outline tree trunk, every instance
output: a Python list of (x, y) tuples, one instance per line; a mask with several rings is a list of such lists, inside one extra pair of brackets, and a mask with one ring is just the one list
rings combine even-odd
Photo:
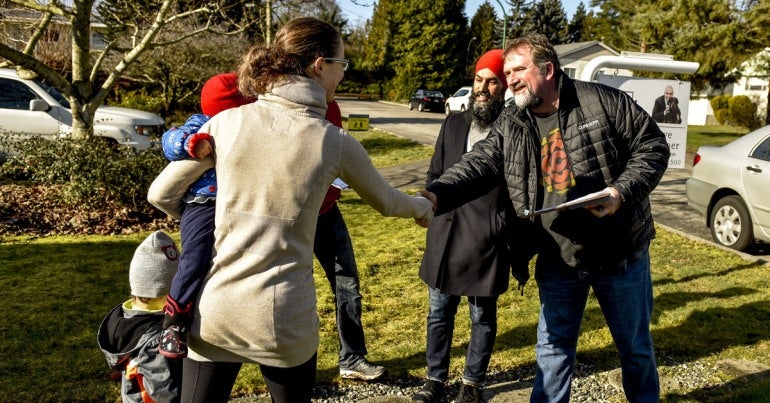
[(70, 98), (73, 119), (72, 124), (72, 138), (78, 140), (87, 140), (93, 136), (93, 111), (89, 106), (94, 93), (93, 84), (89, 76), (91, 72), (90, 53), (90, 19), (93, 6), (93, 0), (82, 0), (76, 3), (70, 18), (72, 34), (72, 91)]
[(94, 111), (89, 111), (89, 108), (87, 104), (84, 105), (79, 99), (74, 102), (71, 99), (72, 115), (72, 138), (76, 140), (86, 140), (92, 138), (94, 134), (93, 122), (94, 120)]

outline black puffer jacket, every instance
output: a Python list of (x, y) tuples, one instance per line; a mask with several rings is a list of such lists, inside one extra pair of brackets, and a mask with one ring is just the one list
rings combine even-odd
[[(653, 238), (655, 234), (648, 195), (657, 185), (666, 169), (670, 152), (664, 134), (645, 111), (624, 92), (604, 85), (572, 80), (559, 71), (560, 83), (559, 119), (566, 150), (576, 182), (566, 197), (570, 200), (612, 185), (620, 192), (623, 202), (619, 210), (611, 216), (597, 218), (581, 208), (560, 213), (559, 224), (564, 235), (574, 243), (584, 245), (584, 254), (577, 259), (587, 266), (614, 267)], [(516, 213), (521, 217), (526, 211), (541, 207), (543, 195), (538, 193), (540, 153), (539, 134), (528, 111), (511, 106), (505, 109), (495, 124), (489, 137), (475, 145), (472, 151), (426, 189), (437, 195), (439, 202), (437, 214), (473, 199), (494, 185), (501, 174), (504, 178)], [(543, 241), (540, 225), (531, 226), (532, 233), (522, 237), (537, 253), (552, 250)]]

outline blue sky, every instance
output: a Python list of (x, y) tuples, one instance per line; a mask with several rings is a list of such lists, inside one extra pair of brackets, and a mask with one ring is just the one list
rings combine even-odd
[[(373, 0), (336, 0), (348, 20), (351, 26), (356, 26), (363, 23), (368, 19), (370, 19), (373, 11), (373, 4), (377, 1)], [(469, 19), (474, 15), (478, 8), (486, 0), (466, 0), (465, 14)], [(574, 12), (581, 0), (561, 0), (564, 9), (568, 19), (571, 18)], [(496, 0), (488, 0), (490, 4), (494, 7), (499, 17), (500, 15), (500, 7)], [(583, 0), (584, 5), (588, 7), (589, 0)], [(507, 6), (506, 0), (500, 0), (500, 3)]]

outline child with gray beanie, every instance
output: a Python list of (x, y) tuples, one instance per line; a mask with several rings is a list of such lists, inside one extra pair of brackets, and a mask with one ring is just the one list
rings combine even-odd
[(137, 248), (129, 267), (129, 281), (132, 298), (114, 307), (101, 323), (97, 337), (98, 344), (114, 374), (121, 377), (121, 393), (123, 402), (178, 402), (180, 396), (182, 365), (180, 360), (169, 359), (158, 353), (158, 349), (164, 316), (163, 308), (174, 276), (178, 269), (179, 252), (174, 241), (164, 231), (156, 231), (147, 237)]

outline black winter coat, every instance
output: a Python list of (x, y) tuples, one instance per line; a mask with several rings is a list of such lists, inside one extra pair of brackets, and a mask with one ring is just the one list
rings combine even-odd
[[(610, 269), (623, 264), (624, 260), (654, 238), (655, 232), (648, 196), (659, 182), (667, 166), (670, 152), (664, 134), (646, 112), (624, 92), (604, 85), (572, 80), (559, 71), (559, 119), (566, 151), (577, 183), (567, 194), (568, 201), (612, 185), (620, 192), (623, 202), (619, 210), (609, 217), (597, 218), (584, 209), (563, 211), (554, 223), (572, 243), (585, 246), (580, 256), (576, 256), (580, 266), (587, 269)], [(436, 194), (439, 202), (437, 214), (472, 199), (494, 187), (501, 178), (505, 180), (516, 215), (523, 216), (526, 211), (541, 208), (543, 195), (538, 191), (540, 152), (539, 135), (529, 111), (509, 106), (503, 112), (494, 125), (488, 138), (480, 142), (457, 164), (426, 188)], [(553, 258), (559, 247), (536, 225), (538, 235), (523, 241), (534, 240), (535, 252)]]
[[(498, 185), (483, 195), (455, 209), (434, 217), (427, 231), (426, 246), (419, 274), (422, 280), (429, 286), (450, 295), (487, 296), (499, 295), (507, 289), (509, 280), (510, 260), (506, 223), (513, 214), (505, 185), (501, 180)], [(427, 184), (429, 185), (447, 169), (460, 160), (465, 151), (470, 125), (466, 113), (449, 115), (442, 124), (428, 172)]]

